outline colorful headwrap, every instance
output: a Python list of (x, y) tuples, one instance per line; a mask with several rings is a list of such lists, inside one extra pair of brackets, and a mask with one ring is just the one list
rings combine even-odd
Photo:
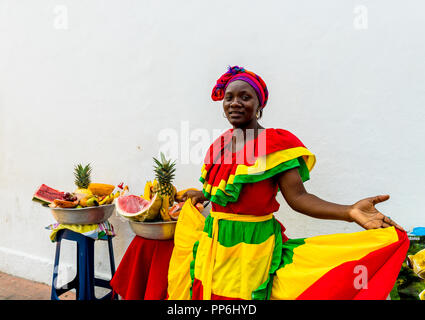
[(257, 95), (260, 102), (260, 109), (264, 108), (267, 102), (268, 98), (268, 92), (267, 87), (265, 83), (261, 77), (251, 71), (247, 70), (242, 67), (236, 66), (230, 67), (229, 65), (228, 71), (224, 74), (218, 79), (216, 84), (212, 91), (212, 95), (211, 96), (214, 101), (218, 101), (223, 100), (226, 88), (232, 82), (238, 80), (242, 80), (250, 84), (256, 92)]

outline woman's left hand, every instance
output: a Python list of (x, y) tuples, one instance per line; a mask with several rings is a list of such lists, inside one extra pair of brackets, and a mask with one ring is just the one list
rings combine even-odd
[(355, 222), (362, 227), (366, 229), (371, 229), (384, 228), (394, 226), (404, 232), (404, 229), (388, 217), (383, 214), (376, 209), (375, 206), (378, 203), (388, 200), (390, 196), (388, 195), (378, 195), (378, 196), (366, 198), (359, 201), (352, 205), (349, 214), (353, 222)]

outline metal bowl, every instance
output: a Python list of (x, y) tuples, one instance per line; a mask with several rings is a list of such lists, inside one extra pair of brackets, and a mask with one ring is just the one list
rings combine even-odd
[(103, 222), (109, 219), (113, 213), (115, 209), (115, 204), (108, 204), (95, 207), (75, 208), (51, 208), (47, 206), (51, 211), (53, 216), (58, 223), (65, 224), (78, 224), (82, 225), (87, 224), (94, 224)]
[(131, 228), (136, 235), (147, 239), (160, 240), (166, 240), (173, 239), (175, 231), (177, 221), (170, 221), (148, 222), (139, 222), (128, 220)]

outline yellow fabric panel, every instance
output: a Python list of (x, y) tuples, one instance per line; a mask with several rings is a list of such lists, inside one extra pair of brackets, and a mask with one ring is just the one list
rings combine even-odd
[(205, 221), (205, 217), (193, 206), (190, 199), (188, 199), (183, 206), (179, 216), (175, 231), (174, 242), (174, 247), (170, 261), (168, 276), (168, 294), (170, 300), (190, 300), (190, 289), (191, 285), (190, 268), (190, 263), (193, 259), (193, 245), (201, 236)]
[[(213, 271), (211, 292), (221, 296), (251, 300), (252, 291), (258, 288), (267, 278), (270, 267), (274, 245), (274, 235), (273, 235), (261, 244), (254, 244), (240, 243), (231, 247), (225, 247), (218, 243), (217, 246)], [(195, 265), (195, 278), (202, 281), (204, 286), (209, 275), (208, 258), (212, 244), (212, 239), (205, 233), (203, 233), (198, 247)]]
[(346, 262), (360, 259), (372, 252), (398, 241), (398, 237), (394, 227), (380, 229), (374, 229), (353, 233), (325, 235), (308, 238), (305, 239), (305, 244), (295, 248), (292, 262), (277, 271), (274, 278), (272, 291), (270, 299), (275, 300), (296, 299), (298, 296), (330, 270)]
[(218, 189), (230, 196), (225, 190), (227, 184), (231, 184), (233, 183), (234, 175), (230, 175), (228, 180), (227, 183), (225, 179), (221, 180), (218, 186), (213, 187), (206, 181), (204, 182), (203, 187), (206, 192), (212, 194), (210, 195), (215, 195)]
[(210, 214), (214, 219), (214, 224), (217, 225), (217, 229), (214, 231), (218, 232), (218, 221), (222, 219), (231, 221), (252, 222), (263, 222), (272, 219), (274, 215), (271, 213), (264, 215), (259, 216), (255, 215), (236, 214), (224, 212), (219, 212), (210, 210)]
[(227, 183), (229, 184), (233, 184), (235, 176), (234, 174), (231, 174), (228, 179)]
[(212, 185), (208, 184), (208, 183), (206, 180), (203, 186), (203, 187), (205, 191), (205, 192), (210, 193), (211, 193)]
[(219, 189), (225, 193), (226, 194), (227, 194), (229, 193), (225, 192), (226, 182), (225, 180), (221, 180), (218, 186), (213, 187), (211, 190), (211, 195), (215, 195), (217, 191), (217, 189)]
[(255, 161), (254, 165), (250, 166), (239, 164), (234, 175), (258, 174), (270, 169), (284, 162), (303, 156), (309, 171), (313, 168), (315, 161), (315, 156), (307, 149), (303, 147), (297, 147), (289, 149), (274, 152), (264, 156), (260, 157)]
[[(204, 265), (198, 268), (202, 268), (199, 274), (202, 280), (203, 288), (203, 300), (210, 300), (213, 286), (214, 269), (217, 255), (217, 251), (220, 245), (218, 242), (219, 226), (219, 220), (222, 219), (233, 221), (256, 222), (266, 221), (273, 218), (273, 213), (264, 216), (244, 215), (211, 211), (210, 214), (214, 219), (212, 229), (212, 238), (207, 237), (206, 233), (202, 233), (202, 238), (199, 243), (195, 265), (195, 278), (197, 273), (196, 272), (197, 264), (201, 260)], [(198, 256), (198, 252), (200, 252), (200, 256)]]
[(206, 165), (204, 163), (201, 169), (201, 177), (205, 179), (208, 172), (208, 171), (205, 170)]
[(314, 167), (316, 162), (316, 158), (313, 154), (313, 156), (309, 155), (303, 155), (303, 158), (309, 171), (311, 171)]

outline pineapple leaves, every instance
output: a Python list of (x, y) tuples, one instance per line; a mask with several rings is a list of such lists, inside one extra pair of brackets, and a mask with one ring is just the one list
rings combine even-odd
[(81, 164), (74, 166), (74, 171), (75, 183), (78, 188), (87, 188), (91, 182), (91, 174), (92, 170), (90, 162), (89, 164), (83, 167)]
[(160, 158), (161, 156), (161, 161), (155, 158), (153, 158), (154, 162), (155, 162), (154, 166), (154, 170), (156, 178), (160, 184), (171, 184), (175, 176), (175, 174), (176, 168), (175, 170), (176, 163), (166, 159), (164, 154), (161, 151)]
[(168, 197), (169, 201), (169, 206), (173, 206), (172, 205), (174, 201), (175, 188), (172, 183), (175, 176), (176, 166), (176, 161), (171, 162), (171, 159), (169, 160), (166, 159), (164, 154), (161, 151), (160, 157), (161, 161), (153, 157), (154, 163), (154, 169), (155, 177), (158, 183), (158, 186), (154, 187), (154, 192), (158, 192), (162, 196)]

